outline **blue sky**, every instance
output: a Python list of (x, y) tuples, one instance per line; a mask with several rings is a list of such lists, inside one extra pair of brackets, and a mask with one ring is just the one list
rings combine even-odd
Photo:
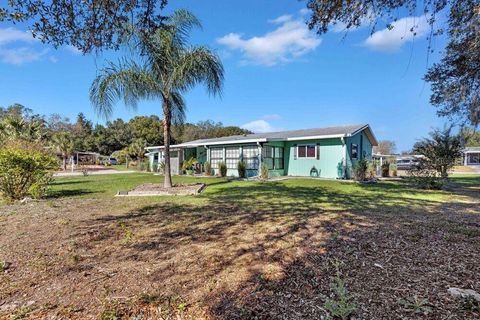
[[(293, 0), (266, 1), (265, 0), (238, 1), (170, 1), (167, 10), (187, 8), (200, 18), (204, 28), (192, 34), (192, 43), (207, 44), (219, 54), (224, 64), (226, 74), (224, 91), (222, 99), (209, 97), (201, 86), (186, 95), (189, 110), (187, 120), (191, 122), (210, 119), (229, 125), (238, 125), (257, 131), (272, 131), (358, 123), (370, 123), (378, 139), (390, 139), (396, 142), (399, 151), (410, 149), (417, 139), (427, 135), (432, 127), (442, 126), (446, 119), (438, 118), (433, 107), (429, 103), (430, 87), (421, 80), (427, 68), (427, 36), (429, 31), (422, 16), (401, 16), (393, 30), (387, 30), (381, 22), (377, 27), (377, 32), (371, 36), (368, 25), (345, 34), (338, 24), (326, 35), (319, 36), (305, 28), (305, 2)], [(68, 46), (56, 49), (33, 40), (26, 31), (26, 26), (1, 23), (0, 31), (0, 107), (18, 102), (42, 114), (58, 113), (74, 119), (78, 112), (83, 112), (97, 124), (105, 120), (96, 116), (88, 98), (88, 91), (97, 69), (104, 64), (105, 59), (118, 59), (122, 53), (114, 52), (84, 56)], [(137, 111), (128, 110), (119, 102), (113, 117), (128, 119), (136, 115), (160, 114), (160, 102), (143, 102)], [(417, 26), (417, 37), (413, 38), (408, 29), (413, 25)], [(432, 53), (428, 58), (430, 64), (439, 58), (438, 53)], [(436, 39), (435, 48), (439, 51), (444, 44), (442, 39)]]

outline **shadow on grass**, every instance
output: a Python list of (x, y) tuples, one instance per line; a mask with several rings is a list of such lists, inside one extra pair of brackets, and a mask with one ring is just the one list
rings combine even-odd
[(64, 189), (60, 190), (49, 190), (45, 198), (48, 199), (56, 199), (70, 197), (81, 196), (95, 193), (95, 192), (85, 189)]
[[(317, 319), (327, 315), (322, 306), (326, 296), (331, 294), (330, 283), (335, 271), (331, 263), (337, 259), (342, 262), (348, 288), (357, 295), (360, 305), (361, 318), (388, 318), (388, 312), (396, 312), (405, 318), (410, 315), (399, 310), (398, 299), (417, 294), (430, 298), (438, 309), (434, 309), (433, 315), (441, 315), (445, 307), (439, 299), (435, 299), (444, 288), (444, 282), (474, 285), (478, 279), (478, 257), (473, 253), (480, 226), (477, 220), (465, 229), (450, 223), (464, 217), (462, 210), (479, 210), (474, 203), (456, 203), (455, 211), (445, 203), (430, 198), (423, 191), (412, 189), (406, 183), (382, 183), (375, 185), (365, 185), (328, 183), (316, 184), (309, 181), (293, 183), (275, 182), (248, 184), (231, 183), (227, 188), (213, 188), (203, 195), (207, 200), (206, 204), (198, 205), (166, 203), (145, 206), (131, 211), (124, 215), (108, 215), (86, 220), (80, 226), (88, 232), (80, 232), (84, 237), (76, 240), (83, 248), (111, 248), (102, 252), (102, 258), (113, 263), (125, 264), (130, 263), (148, 265), (148, 285), (157, 284), (161, 294), (174, 293), (201, 304), (212, 317), (220, 319)], [(449, 273), (449, 269), (435, 270), (442, 261), (448, 261), (450, 268), (461, 268), (464, 273)], [(375, 266), (376, 262), (389, 267), (387, 271)], [(445, 235), (452, 234), (457, 240), (451, 243)], [(125, 243), (126, 231), (132, 239)], [(228, 184), (228, 181), (215, 181), (216, 184)]]

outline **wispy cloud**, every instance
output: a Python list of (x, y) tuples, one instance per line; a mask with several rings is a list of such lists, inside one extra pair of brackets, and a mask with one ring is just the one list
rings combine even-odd
[(43, 57), (49, 52), (49, 48), (37, 49), (33, 46), (38, 40), (34, 38), (29, 31), (23, 31), (10, 27), (11, 28), (0, 29), (0, 61), (4, 63), (19, 65), (40, 60)]
[(76, 55), (81, 55), (82, 53), (83, 52), (74, 46), (70, 45), (66, 45), (65, 48), (65, 49), (71, 53), (75, 54)]
[(230, 33), (216, 40), (217, 42), (225, 46), (231, 50), (237, 50), (241, 52), (243, 56), (242, 62), (249, 64), (254, 64), (272, 66), (277, 64), (290, 62), (304, 55), (313, 50), (321, 43), (321, 39), (317, 37), (314, 33), (310, 31), (302, 19), (294, 19), (292, 15), (283, 15), (268, 22), (277, 26), (276, 29), (263, 35), (249, 38), (244, 38), (240, 33)]
[(262, 116), (261, 119), (264, 120), (280, 120), (281, 118), (281, 116), (277, 114), (269, 114)]
[(366, 39), (364, 45), (373, 50), (380, 51), (393, 52), (399, 50), (403, 44), (413, 41), (415, 37), (420, 38), (427, 34), (430, 30), (430, 26), (426, 17), (424, 16), (417, 17), (408, 17), (402, 18), (391, 24), (392, 29), (386, 28), (376, 32)]
[(255, 120), (241, 125), (241, 128), (249, 130), (255, 133), (259, 133), (270, 132), (274, 130), (270, 123), (264, 120), (260, 119), (261, 120)]
[(39, 60), (47, 54), (49, 50), (45, 49), (38, 51), (33, 49), (29, 47), (7, 48), (0, 47), (0, 60), (5, 63), (19, 65), (32, 62)]
[(20, 41), (25, 42), (32, 42), (37, 41), (30, 32), (26, 31), (22, 31), (11, 27), (3, 29), (0, 29), (0, 46), (14, 42)]

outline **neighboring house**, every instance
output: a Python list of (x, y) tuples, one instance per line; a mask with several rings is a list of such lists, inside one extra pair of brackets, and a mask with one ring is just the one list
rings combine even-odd
[[(214, 173), (218, 175), (218, 164), (223, 161), (227, 164), (227, 176), (238, 176), (237, 165), (241, 159), (246, 163), (248, 177), (258, 176), (263, 162), (269, 167), (269, 176), (310, 176), (330, 178), (349, 178), (351, 174), (351, 168), (358, 160), (364, 158), (371, 159), (372, 153), (372, 147), (378, 144), (369, 124), (323, 128), (241, 135), (209, 139), (202, 139), (171, 146), (171, 165), (173, 174), (179, 174), (182, 160), (194, 157), (202, 164), (209, 160)], [(163, 146), (147, 147), (151, 168), (163, 160)]]
[(466, 166), (480, 166), (480, 147), (466, 147), (466, 148), (462, 150), (463, 158), (463, 164)]

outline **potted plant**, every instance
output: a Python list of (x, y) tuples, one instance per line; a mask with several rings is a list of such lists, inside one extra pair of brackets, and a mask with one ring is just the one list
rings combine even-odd
[(186, 174), (189, 175), (193, 175), (193, 167), (199, 162), (193, 157), (189, 159), (184, 161), (182, 164), (182, 170), (185, 170)]

